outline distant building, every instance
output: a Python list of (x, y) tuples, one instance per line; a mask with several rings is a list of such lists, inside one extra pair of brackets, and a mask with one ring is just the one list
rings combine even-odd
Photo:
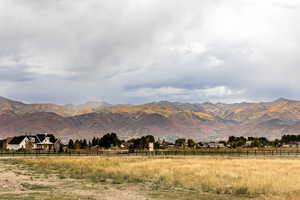
[(241, 147), (248, 148), (246, 147), (251, 147), (252, 146), (252, 142), (254, 141), (249, 140), (251, 141), (246, 141), (246, 143)]
[(223, 148), (226, 146), (222, 143), (212, 142), (207, 142), (209, 143), (204, 143), (203, 142), (202, 147), (207, 148)]
[(12, 138), (6, 145), (6, 149), (11, 150), (36, 150), (55, 151), (60, 151), (62, 145), (59, 139), (55, 138), (54, 134), (50, 134), (44, 133), (46, 134), (29, 135), (17, 136)]
[(13, 150), (26, 149), (26, 145), (30, 140), (28, 136), (17, 136), (15, 137), (8, 143), (6, 148), (9, 150)]
[(290, 147), (291, 148), (296, 148), (300, 147), (300, 142), (291, 142), (287, 144), (283, 144), (282, 147), (286, 148)]

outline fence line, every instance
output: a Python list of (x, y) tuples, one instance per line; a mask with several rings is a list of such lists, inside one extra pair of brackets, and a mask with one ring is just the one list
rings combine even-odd
[(44, 152), (40, 151), (32, 152), (16, 152), (0, 151), (0, 157), (23, 157), (56, 156), (220, 156), (243, 157), (255, 157), (288, 156), (300, 156), (300, 152), (298, 150), (291, 150), (285, 149), (279, 148), (281, 149), (264, 150), (260, 149), (246, 149), (248, 150), (240, 149), (216, 149), (194, 150), (158, 150), (151, 152), (142, 150), (128, 151), (88, 151), (82, 152), (78, 151), (78, 152), (74, 151), (64, 152)]

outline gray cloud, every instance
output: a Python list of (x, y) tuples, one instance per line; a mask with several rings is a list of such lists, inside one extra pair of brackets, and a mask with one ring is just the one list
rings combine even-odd
[(240, 0), (187, 1), (179, 0), (154, 1), (140, 0), (118, 1), (114, 0), (107, 2), (94, 0), (80, 1), (63, 0), (51, 1), (30, 0), (26, 1), (4, 0), (0, 4), (0, 79), (2, 86), (0, 90), (1, 95), (31, 102), (76, 103), (90, 100), (100, 99), (116, 103), (142, 103), (148, 101), (168, 100), (177, 101), (224, 101), (228, 102), (269, 100), (281, 97), (300, 99), (298, 92), (300, 83), (298, 76), (300, 62), (299, 58), (300, 26), (299, 2), (291, 1), (268, 0), (266, 1)]

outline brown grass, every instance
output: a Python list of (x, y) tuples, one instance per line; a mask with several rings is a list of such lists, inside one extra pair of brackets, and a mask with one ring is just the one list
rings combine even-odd
[(218, 194), (243, 195), (255, 197), (268, 197), (272, 199), (300, 199), (300, 159), (292, 158), (269, 158), (265, 159), (259, 158), (244, 158), (190, 157), (160, 158), (148, 158), (144, 157), (136, 158), (102, 158), (96, 157), (74, 158), (53, 157), (49, 158), (27, 158), (19, 159), (21, 162), (41, 169), (54, 170), (61, 175), (80, 178), (89, 178), (95, 181), (100, 181), (104, 179), (110, 178), (117, 182), (122, 182), (126, 181), (131, 182), (135, 181), (153, 183), (159, 187), (174, 187), (187, 188), (200, 191), (214, 193)]

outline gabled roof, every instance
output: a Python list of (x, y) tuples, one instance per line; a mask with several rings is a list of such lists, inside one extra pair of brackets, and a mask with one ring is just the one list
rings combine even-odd
[(33, 138), (35, 139), (34, 143), (42, 143), (46, 137), (49, 137), (49, 139), (51, 143), (55, 143), (57, 140), (53, 134), (38, 134), (36, 135), (30, 135), (16, 136), (13, 138), (12, 139), (8, 144), (19, 144), (26, 138), (30, 139), (29, 140)]
[(37, 134), (36, 137), (40, 140), (38, 141), (43, 142), (46, 137), (49, 137), (50, 141), (50, 142), (55, 143), (57, 139), (55, 137), (53, 134), (46, 134), (48, 135), (44, 134)]
[(30, 136), (26, 136), (31, 140), (31, 139), (35, 139), (34, 143), (39, 143), (40, 141), (40, 140), (37, 136), (33, 135), (28, 135)]
[(28, 136), (17, 136), (13, 138), (9, 143), (10, 144), (19, 144)]

